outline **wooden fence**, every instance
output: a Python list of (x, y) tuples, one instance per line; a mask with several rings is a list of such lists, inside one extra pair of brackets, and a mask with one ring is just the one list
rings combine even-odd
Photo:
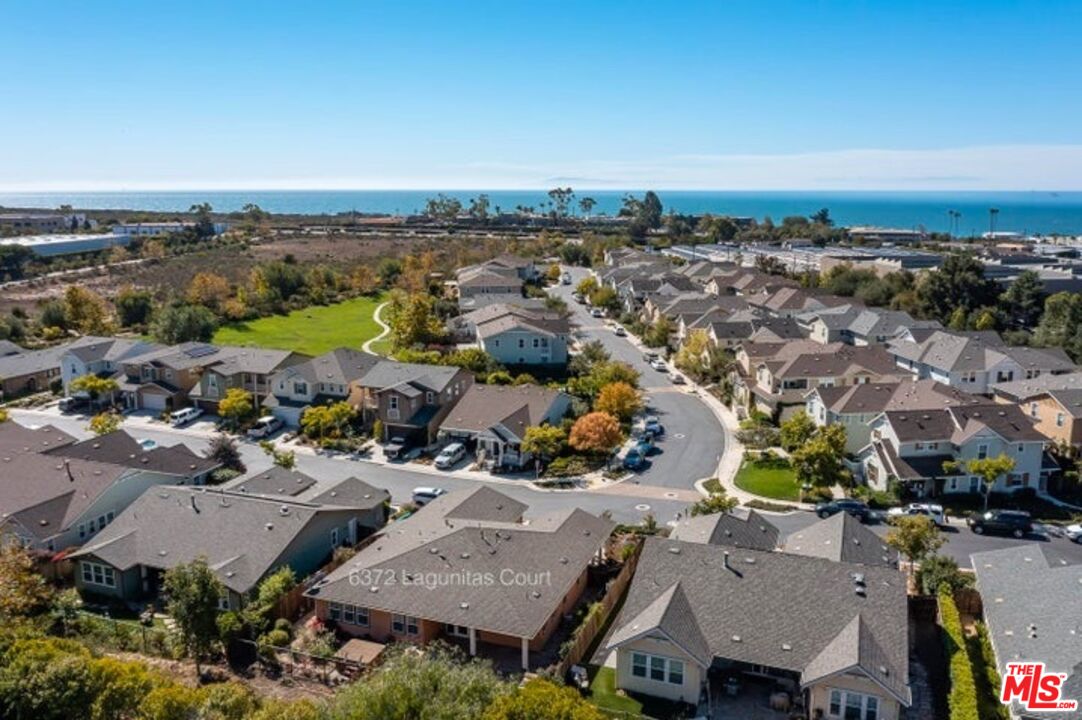
[(598, 602), (599, 608), (589, 612), (581, 625), (575, 630), (571, 639), (571, 644), (567, 651), (554, 667), (555, 677), (564, 678), (572, 666), (580, 663), (594, 643), (600, 631), (605, 627), (610, 616), (626, 591), (635, 572), (642, 546), (641, 540), (636, 540), (633, 551), (628, 555), (622, 568), (615, 578), (608, 584), (605, 594)]

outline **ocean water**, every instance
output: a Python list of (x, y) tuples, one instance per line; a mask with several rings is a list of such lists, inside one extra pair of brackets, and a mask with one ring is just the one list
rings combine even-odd
[[(710, 213), (761, 218), (769, 216), (776, 222), (789, 215), (808, 215), (825, 206), (839, 225), (863, 224), (936, 231), (951, 231), (950, 210), (962, 213), (954, 229), (962, 235), (978, 234), (990, 230), (990, 208), (998, 208), (995, 230), (1042, 234), (1082, 234), (1082, 192), (1005, 192), (739, 191), (658, 191), (665, 210), (694, 214)], [(418, 212), (439, 190), (207, 191), (20, 193), (0, 193), (0, 207), (55, 208), (64, 203), (77, 208), (184, 211), (196, 203), (209, 202), (216, 211), (238, 211), (249, 202), (271, 212), (309, 214), (350, 212), (405, 214)], [(518, 206), (538, 207), (548, 199), (544, 190), (520, 191), (451, 190), (442, 192), (465, 203), (482, 192), (489, 194), (492, 209), (512, 211)], [(593, 214), (616, 214), (627, 191), (640, 196), (642, 191), (578, 190), (572, 209), (578, 213), (577, 199), (588, 196), (597, 201)]]

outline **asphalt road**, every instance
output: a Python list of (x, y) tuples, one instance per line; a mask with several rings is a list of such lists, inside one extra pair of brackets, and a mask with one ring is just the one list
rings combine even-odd
[(558, 285), (552, 292), (566, 301), (583, 340), (600, 340), (614, 360), (626, 362), (641, 373), (641, 381), (649, 411), (658, 415), (667, 432), (658, 444), (662, 453), (652, 456), (650, 466), (639, 472), (631, 482), (646, 485), (671, 488), (691, 489), (696, 481), (715, 476), (725, 445), (722, 427), (715, 415), (703, 402), (686, 390), (686, 386), (673, 385), (666, 374), (652, 369), (643, 359), (643, 353), (626, 338), (615, 336), (612, 323), (589, 316), (588, 306), (577, 304), (572, 297), (575, 285), (588, 274), (583, 268), (571, 268), (572, 285)]

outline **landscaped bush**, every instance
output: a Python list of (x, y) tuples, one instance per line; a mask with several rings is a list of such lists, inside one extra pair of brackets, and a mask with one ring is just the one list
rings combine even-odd
[(967, 649), (959, 612), (951, 594), (942, 591), (939, 595), (939, 611), (945, 649), (949, 662), (949, 674), (951, 686), (948, 698), (950, 715), (950, 720), (980, 720), (975, 680)]
[(550, 462), (545, 471), (545, 475), (551, 477), (567, 477), (586, 474), (597, 468), (599, 465), (598, 461), (579, 455), (571, 455), (557, 458)]
[(757, 499), (745, 501), (744, 506), (752, 509), (776, 512), (789, 512), (797, 509), (796, 506), (778, 503)]
[(974, 674), (975, 683), (978, 689), (979, 712), (982, 720), (1009, 720), (1008, 708), (1000, 702), (998, 695), (1001, 684), (987, 628), (983, 623), (975, 623), (976, 634), (967, 638), (967, 648)]
[(804, 493), (803, 498), (804, 502), (813, 503), (828, 502), (833, 499), (833, 493), (831, 488), (823, 487), (812, 487)]

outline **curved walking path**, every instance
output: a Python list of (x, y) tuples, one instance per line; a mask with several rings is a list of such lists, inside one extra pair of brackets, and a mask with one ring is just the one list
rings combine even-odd
[(366, 341), (362, 346), (362, 351), (372, 353), (371, 347), (372, 343), (383, 339), (390, 331), (390, 327), (382, 320), (381, 315), (382, 310), (390, 303), (384, 302), (377, 306), (373, 314), (373, 319), (381, 328), (380, 334)]

